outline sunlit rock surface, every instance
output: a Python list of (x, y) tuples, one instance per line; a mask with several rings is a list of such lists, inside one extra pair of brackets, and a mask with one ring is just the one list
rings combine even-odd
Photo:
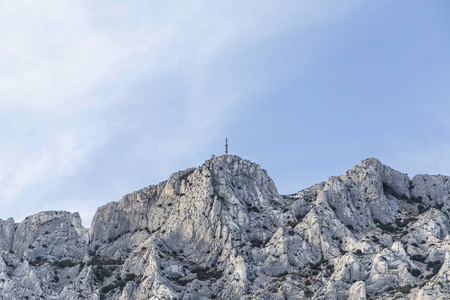
[(330, 177), (327, 181), (291, 195), (283, 196), (278, 193), (274, 183), (259, 165), (232, 155), (224, 155), (206, 161), (202, 166), (174, 173), (168, 180), (127, 195), (117, 202), (112, 202), (99, 208), (89, 229), (82, 228), (79, 213), (57, 212), (43, 212), (28, 217), (18, 225), (13, 219), (0, 220), (0, 299), (316, 299), (450, 299), (450, 222), (450, 184), (447, 176), (417, 175), (412, 179), (372, 158), (363, 161), (343, 175)]

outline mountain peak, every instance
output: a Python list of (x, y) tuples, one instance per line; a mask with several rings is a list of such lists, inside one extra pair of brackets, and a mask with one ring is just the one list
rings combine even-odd
[(373, 158), (368, 158), (361, 161), (358, 165), (363, 167), (364, 166), (377, 166), (384, 165), (376, 158), (375, 158), (371, 157)]
[(408, 176), (392, 169), (374, 158), (365, 159), (344, 174), (290, 196), (280, 196), (266, 171), (257, 164), (235, 155), (226, 154), (206, 160), (201, 166), (174, 173), (167, 180), (127, 195), (98, 209), (89, 232), (81, 226), (78, 214), (50, 212), (37, 214), (16, 225), (12, 219), (0, 222), (0, 299), (43, 298), (74, 299), (78, 298), (137, 299), (159, 298), (182, 299), (300, 299), (312, 297), (316, 299), (346, 299), (353, 298), (392, 299), (404, 296), (397, 291), (408, 291), (412, 297), (423, 295), (436, 299), (445, 298), (448, 291), (443, 278), (448, 275), (450, 217), (450, 182), (447, 176), (417, 176), (410, 180)]
[(246, 159), (240, 157), (240, 156), (228, 154), (223, 154), (225, 155), (216, 156), (209, 159), (205, 161), (204, 165), (213, 166), (213, 165), (217, 166), (221, 166), (233, 164), (244, 165), (253, 165), (258, 167), (259, 169), (259, 165)]

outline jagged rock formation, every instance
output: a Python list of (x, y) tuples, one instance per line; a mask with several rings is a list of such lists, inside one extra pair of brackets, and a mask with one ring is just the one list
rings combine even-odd
[(89, 230), (82, 227), (79, 215), (65, 212), (43, 212), (27, 218), (18, 225), (11, 219), (0, 222), (0, 299), (317, 299), (450, 299), (450, 239), (449, 235), (450, 189), (449, 176), (418, 175), (411, 179), (373, 159), (366, 159), (343, 175), (288, 196), (279, 195), (272, 180), (258, 165), (230, 154), (209, 159), (200, 167), (174, 173), (168, 180), (127, 195), (118, 202), (112, 202), (99, 208)]

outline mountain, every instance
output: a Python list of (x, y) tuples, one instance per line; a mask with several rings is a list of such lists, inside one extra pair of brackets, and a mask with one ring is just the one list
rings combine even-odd
[(449, 299), (450, 291), (450, 182), (447, 176), (417, 175), (412, 179), (372, 158), (363, 161), (343, 175), (331, 177), (326, 181), (291, 195), (281, 196), (266, 171), (256, 164), (232, 154), (208, 159), (202, 166), (174, 173), (168, 180), (124, 196), (120, 201), (108, 203), (97, 210), (89, 230), (83, 227), (78, 213), (47, 211), (30, 216), (18, 224), (12, 219), (0, 220), (0, 299), (308, 299)]

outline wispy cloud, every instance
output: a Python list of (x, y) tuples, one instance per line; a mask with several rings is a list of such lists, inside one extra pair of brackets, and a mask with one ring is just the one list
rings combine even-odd
[[(173, 166), (181, 161), (180, 155), (185, 154), (193, 160), (204, 158), (204, 145), (218, 138), (213, 132), (221, 132), (242, 104), (249, 101), (257, 101), (253, 96), (267, 89), (267, 75), (248, 70), (244, 79), (226, 69), (222, 62), (232, 55), (236, 55), (284, 32), (302, 30), (318, 24), (329, 23), (345, 16), (356, 4), (337, 5), (306, 1), (294, 4), (264, 1), (257, 4), (238, 1), (223, 3), (148, 1), (63, 1), (13, 1), (0, 4), (0, 132), (2, 139), (0, 150), (0, 202), (3, 218), (13, 215), (20, 219), (37, 207), (50, 208), (56, 199), (43, 199), (50, 194), (45, 191), (30, 198), (28, 193), (34, 188), (38, 190), (53, 190), (52, 195), (60, 194), (59, 204), (66, 203), (68, 208), (92, 212), (85, 219), (90, 220), (95, 207), (104, 203), (106, 199), (75, 199), (62, 191), (71, 183), (66, 182), (70, 176), (99, 176), (99, 174), (78, 174), (83, 167), (97, 163), (93, 158), (110, 145), (119, 144), (126, 164), (149, 163), (153, 170), (145, 169), (147, 176), (175, 170)], [(12, 200), (23, 205), (20, 209), (12, 208)], [(95, 188), (95, 179), (91, 185), (79, 187), (91, 190)]]

